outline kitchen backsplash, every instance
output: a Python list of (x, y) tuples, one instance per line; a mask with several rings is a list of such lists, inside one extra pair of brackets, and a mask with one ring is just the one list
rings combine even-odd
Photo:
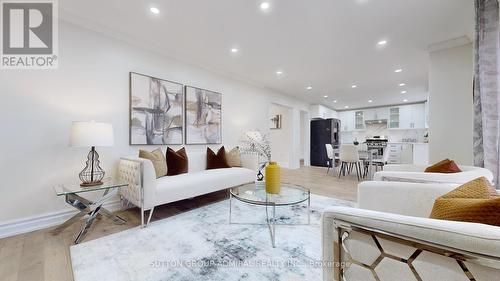
[(399, 142), (405, 139), (416, 139), (416, 142), (424, 142), (426, 137), (424, 137), (428, 130), (426, 129), (419, 129), (397, 130), (391, 130), (387, 129), (387, 124), (383, 123), (384, 124), (372, 124), (366, 125), (366, 129), (362, 131), (357, 131), (341, 132), (341, 143), (351, 143), (355, 140), (359, 141), (360, 143), (364, 142), (367, 137), (369, 138), (375, 136), (386, 136), (389, 140), (389, 142)]

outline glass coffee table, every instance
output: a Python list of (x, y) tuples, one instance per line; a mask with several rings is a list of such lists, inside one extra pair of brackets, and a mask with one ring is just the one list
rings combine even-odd
[[(83, 228), (78, 235), (74, 242), (76, 244), (80, 243), (85, 237), (90, 227), (98, 215), (103, 215), (107, 217), (117, 224), (126, 224), (126, 220), (114, 214), (110, 211), (104, 208), (103, 204), (118, 194), (119, 188), (127, 186), (129, 184), (108, 178), (103, 180), (103, 184), (101, 185), (86, 187), (81, 187), (79, 182), (76, 182), (54, 186), (54, 190), (57, 196), (64, 196), (66, 203), (79, 210), (79, 212), (51, 232), (55, 235), (59, 233), (63, 230), (79, 220), (83, 216), (88, 215)], [(81, 196), (87, 193), (95, 193), (101, 191), (102, 195), (93, 201), (92, 201)]]
[[(297, 205), (302, 203), (307, 202), (307, 211), (308, 219), (307, 224), (310, 224), (310, 190), (297, 185), (282, 183), (280, 194), (270, 194), (265, 191), (265, 182), (256, 182), (235, 187), (230, 189), (229, 223), (232, 224), (231, 218), (232, 214), (232, 202), (233, 198), (252, 205), (256, 205), (265, 206), (266, 212), (266, 222), (269, 228), (271, 238), (272, 246), (275, 247), (276, 225), (276, 207), (283, 206)], [(272, 216), (270, 219), (268, 208), (272, 208)]]

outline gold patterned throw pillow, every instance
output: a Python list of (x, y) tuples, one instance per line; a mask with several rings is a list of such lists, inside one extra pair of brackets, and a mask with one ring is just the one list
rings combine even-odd
[(229, 166), (234, 167), (242, 167), (241, 157), (239, 148), (238, 146), (228, 151), (230, 152), (226, 152), (226, 159)]
[(500, 198), (488, 180), (484, 177), (480, 177), (464, 184), (444, 195), (436, 199), (431, 213), (430, 218), (437, 219), (459, 221), (480, 223), (492, 225), (496, 226), (500, 226)]
[(157, 149), (151, 152), (144, 150), (139, 150), (139, 158), (142, 158), (151, 160), (153, 164), (157, 178), (162, 177), (167, 175), (167, 166), (166, 159), (160, 147)]

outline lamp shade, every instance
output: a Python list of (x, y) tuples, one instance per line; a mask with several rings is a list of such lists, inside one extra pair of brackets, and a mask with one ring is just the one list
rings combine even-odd
[(111, 124), (91, 121), (90, 122), (84, 121), (73, 121), (70, 134), (69, 145), (73, 147), (109, 146), (114, 146), (114, 141), (113, 128)]

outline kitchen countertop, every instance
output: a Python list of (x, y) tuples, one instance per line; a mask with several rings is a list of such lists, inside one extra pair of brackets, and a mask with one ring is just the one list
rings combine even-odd
[(419, 145), (428, 145), (428, 143), (420, 142), (397, 142), (389, 141), (388, 144), (404, 144)]

